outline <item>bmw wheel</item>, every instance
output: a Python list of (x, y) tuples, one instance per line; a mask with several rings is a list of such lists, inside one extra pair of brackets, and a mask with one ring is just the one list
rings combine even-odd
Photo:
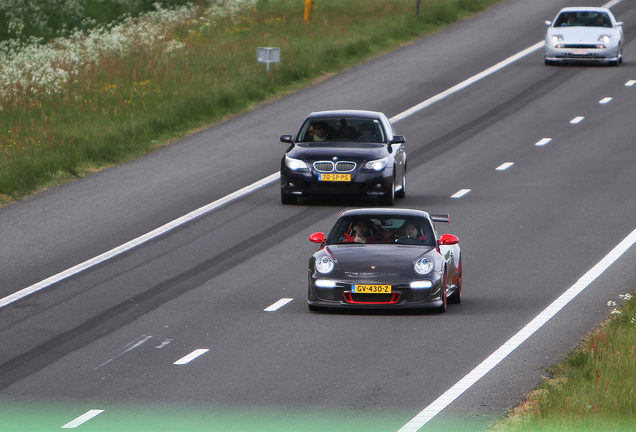
[(297, 197), (293, 195), (286, 194), (283, 192), (281, 192), (281, 203), (285, 205), (289, 205), (294, 204), (297, 202)]
[(400, 190), (395, 193), (395, 197), (401, 199), (405, 198), (406, 194), (406, 166), (405, 166), (401, 182), (401, 186)]
[(388, 191), (386, 194), (379, 197), (379, 204), (383, 206), (393, 206), (394, 202), (395, 194), (395, 179), (393, 178)]

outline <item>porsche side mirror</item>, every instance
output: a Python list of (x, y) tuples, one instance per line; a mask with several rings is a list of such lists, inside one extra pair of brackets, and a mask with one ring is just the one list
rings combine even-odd
[(443, 235), (442, 235), (439, 241), (440, 246), (441, 245), (453, 245), (458, 243), (459, 241), (458, 237), (454, 235), (450, 234), (445, 234)]
[(314, 233), (309, 236), (309, 240), (312, 242), (321, 244), (325, 242), (325, 237), (324, 233), (320, 232), (315, 232), (317, 233)]
[(281, 142), (288, 143), (293, 143), (292, 135), (281, 135), (280, 140)]
[(391, 141), (390, 144), (402, 144), (406, 142), (405, 137), (400, 135), (395, 135)]

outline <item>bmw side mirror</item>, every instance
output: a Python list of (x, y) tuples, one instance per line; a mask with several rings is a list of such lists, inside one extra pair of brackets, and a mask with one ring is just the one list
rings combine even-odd
[(401, 144), (406, 142), (405, 137), (400, 135), (395, 135), (391, 141), (390, 144)]
[(293, 143), (292, 135), (281, 135), (280, 140), (281, 142), (286, 143)]

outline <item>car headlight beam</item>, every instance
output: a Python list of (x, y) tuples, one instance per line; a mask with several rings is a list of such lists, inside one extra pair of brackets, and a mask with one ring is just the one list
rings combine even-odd
[(304, 161), (286, 156), (285, 157), (285, 165), (291, 170), (293, 170), (308, 169), (307, 165)]
[(377, 171), (383, 170), (386, 166), (388, 162), (388, 157), (384, 157), (384, 158), (376, 160), (366, 162), (364, 166), (365, 170), (366, 169)]
[(598, 41), (604, 43), (604, 44), (608, 44), (610, 41), (611, 37), (608, 35), (600, 35), (598, 39)]
[(335, 264), (333, 259), (326, 255), (324, 255), (316, 259), (315, 263), (315, 267), (318, 272), (323, 274), (327, 274), (331, 272), (334, 268)]

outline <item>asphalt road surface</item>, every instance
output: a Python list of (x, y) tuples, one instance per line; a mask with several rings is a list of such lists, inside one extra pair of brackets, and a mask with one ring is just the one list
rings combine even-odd
[[(636, 229), (636, 125), (634, 121), (636, 66), (636, 2), (625, 0), (611, 6), (618, 20), (626, 22), (623, 66), (544, 66), (541, 47), (409, 115), (401, 114), (542, 41), (546, 25), (561, 7), (576, 5), (604, 6), (602, 1), (509, 0), (465, 21), (318, 84), (182, 140), (138, 161), (112, 168), (0, 210), (0, 325), (0, 414), (14, 430), (50, 430), (80, 426), (86, 430), (246, 430), (439, 430), (481, 430), (516, 404), (541, 381), (547, 367), (558, 361), (609, 314), (607, 302), (635, 289), (635, 248), (604, 258)], [(451, 215), (451, 223), (437, 228), (459, 236), (464, 266), (464, 301), (444, 313), (354, 312), (309, 313), (306, 304), (306, 265), (316, 246), (306, 239), (310, 233), (328, 230), (341, 209), (377, 205), (372, 199), (313, 199), (282, 207), (276, 175), (285, 146), (278, 137), (295, 131), (308, 112), (342, 108), (377, 110), (396, 120), (395, 131), (407, 137), (408, 167), (407, 197), (395, 205)], [(584, 289), (510, 350), (501, 350), (556, 300), (577, 285)], [(141, 237), (205, 206), (205, 210), (185, 222), (167, 226), (150, 239)], [(447, 398), (448, 392), (477, 371), (478, 379)], [(34, 292), (9, 303), (9, 296), (27, 288)], [(261, 180), (253, 190), (218, 201)]]

